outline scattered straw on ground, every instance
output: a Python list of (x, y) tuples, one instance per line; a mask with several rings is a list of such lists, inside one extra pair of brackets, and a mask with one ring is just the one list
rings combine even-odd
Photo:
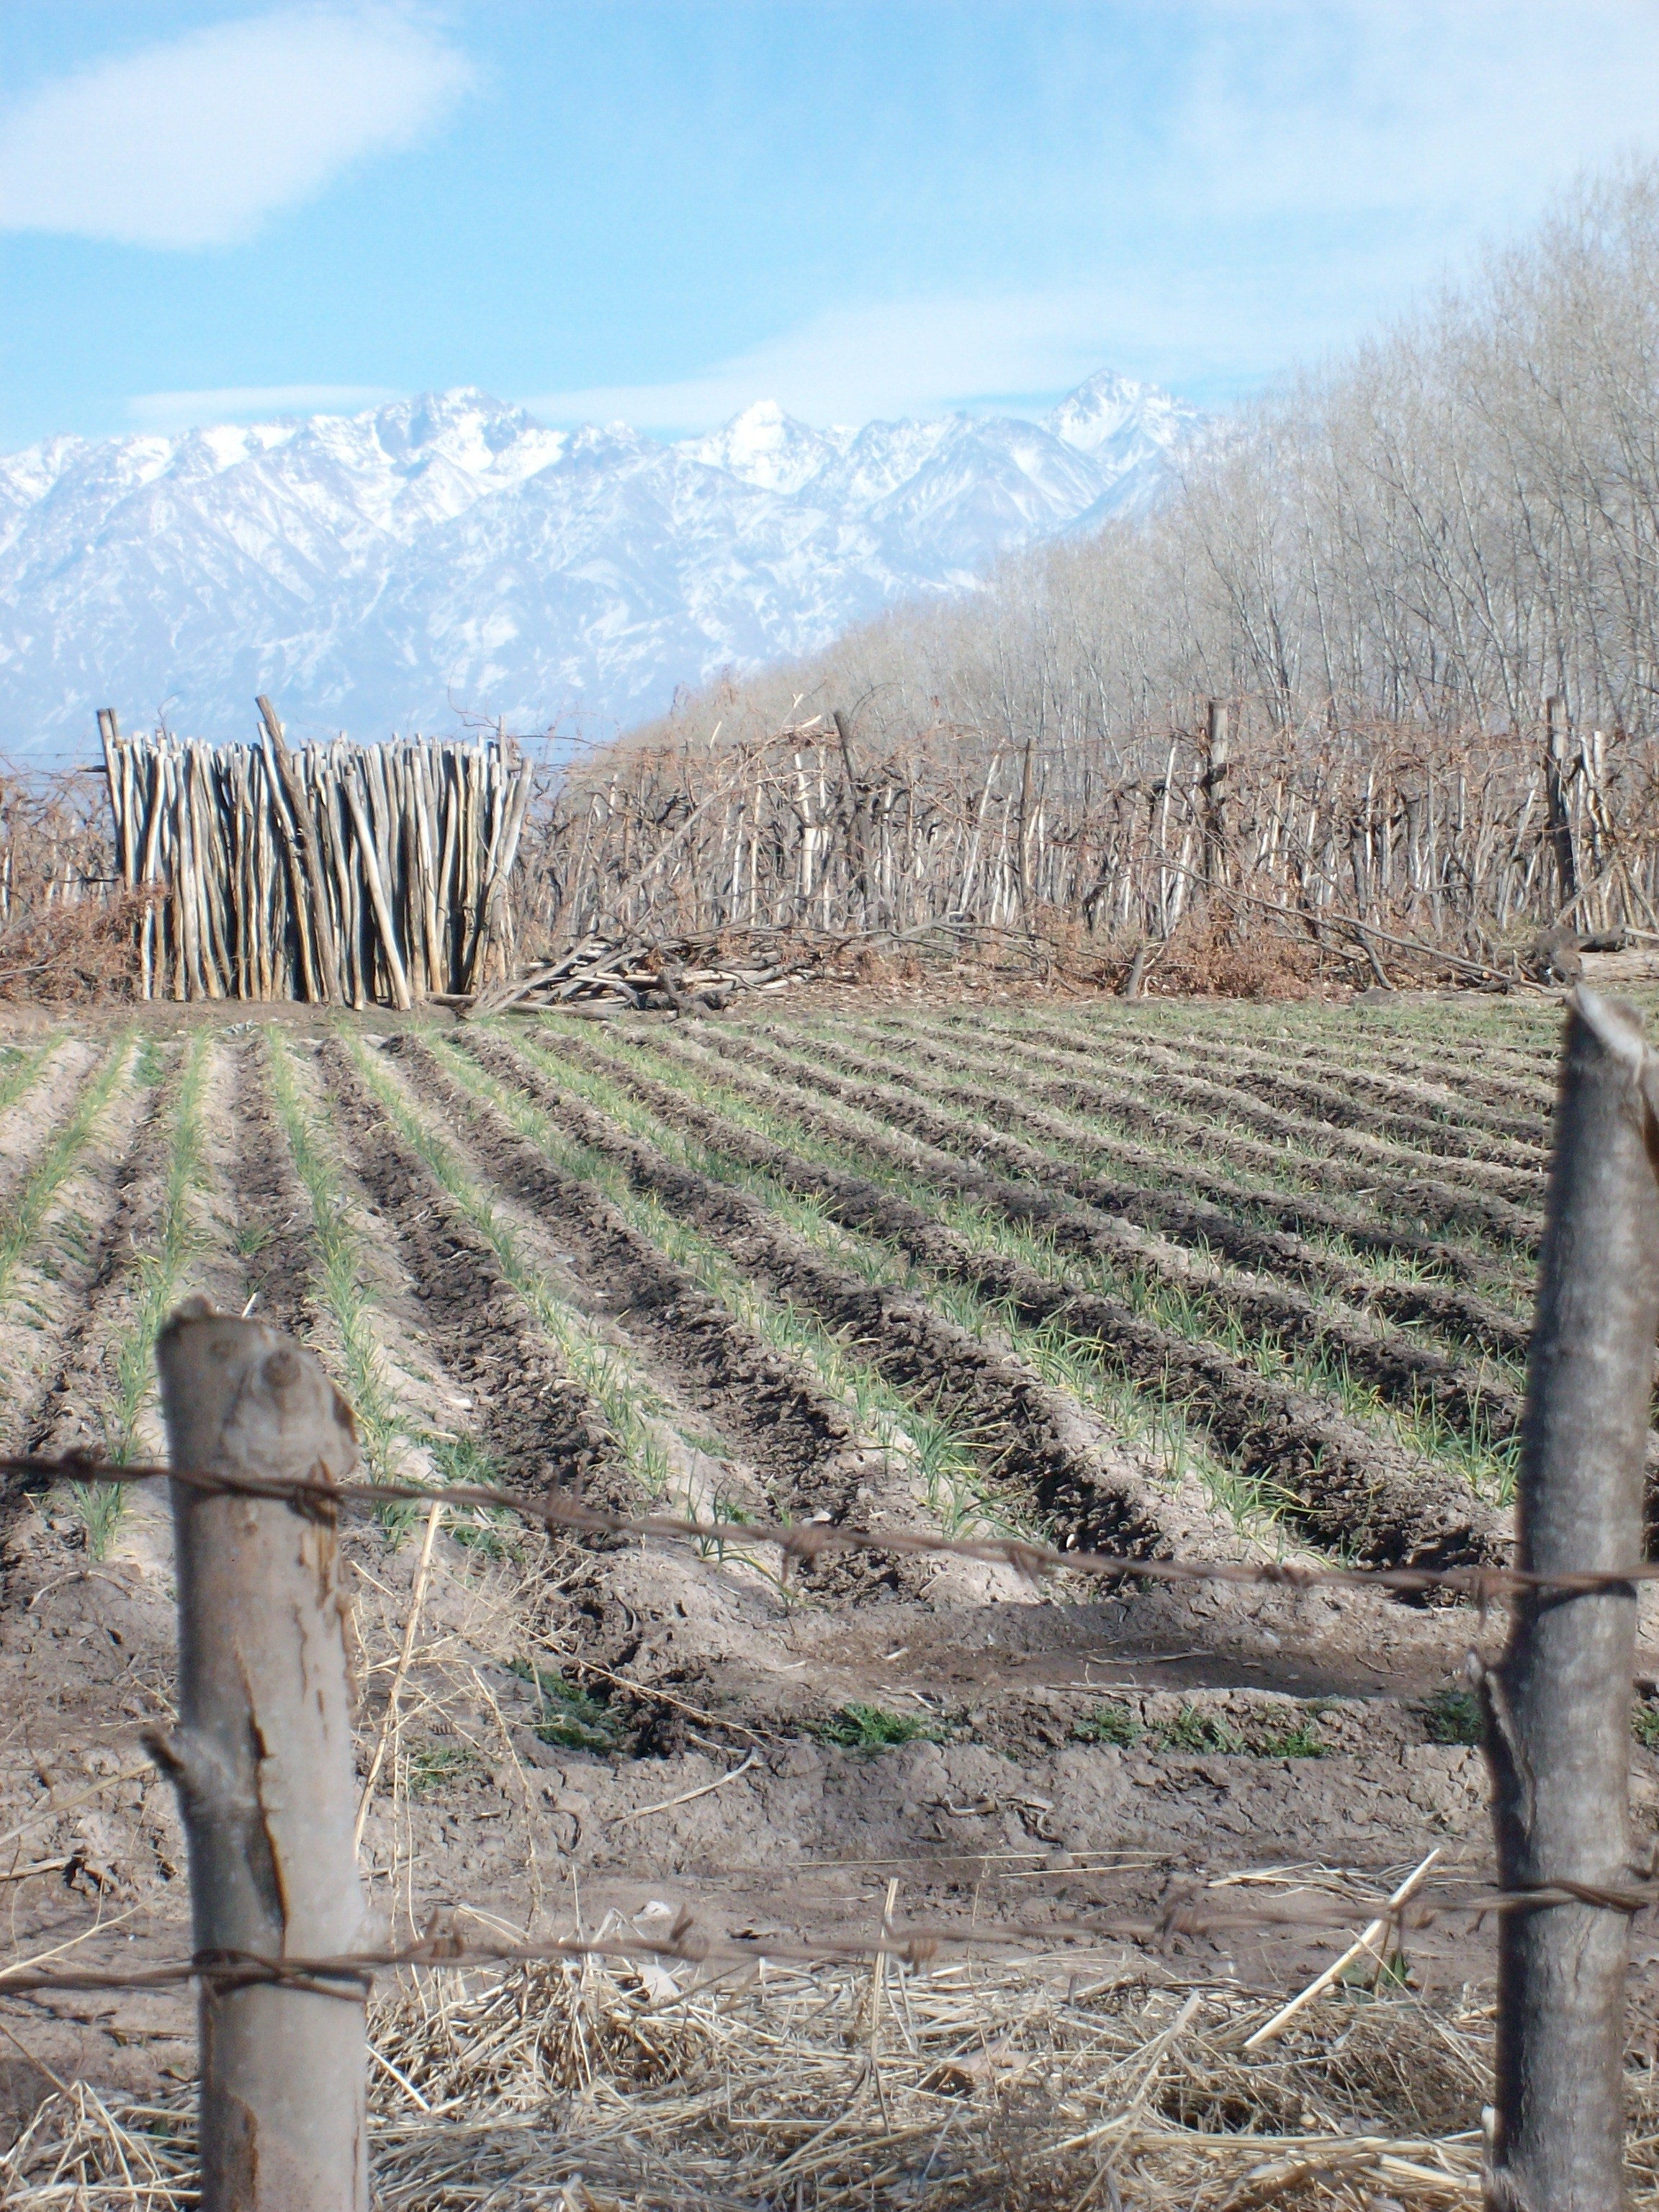
[[(1073, 1956), (1006, 1967), (759, 1969), (700, 1982), (696, 1970), (560, 1966), (506, 1976), (434, 1976), (377, 2002), (370, 2020), (375, 2201), (388, 2212), (520, 2206), (686, 2208), (882, 2206), (1066, 2208), (1160, 2203), (1230, 2212), (1260, 2204), (1442, 2207), (1477, 2197), (1491, 2012), (1395, 1989), (1340, 1990), (1270, 2048), (1247, 2056), (1240, 2045), (1271, 2008), (1224, 1985), (1182, 1982), (1178, 1960), (1143, 1971)], [(198, 2201), (190, 2111), (107, 2103), (82, 2086), (52, 2099), (0, 2166), (0, 2200), (15, 2208), (185, 2207)], [(1633, 2092), (1634, 2179), (1644, 2196), (1659, 2181), (1645, 2089)]]

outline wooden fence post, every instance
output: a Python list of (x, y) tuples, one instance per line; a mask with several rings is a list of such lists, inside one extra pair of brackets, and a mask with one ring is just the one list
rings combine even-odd
[(1206, 883), (1224, 885), (1230, 875), (1231, 824), (1229, 816), (1229, 781), (1231, 761), (1230, 709), (1225, 702), (1212, 699), (1206, 703), (1204, 762), (1201, 781), (1203, 798), (1203, 864)]
[[(1528, 1383), (1517, 1502), (1518, 1565), (1538, 1573), (1618, 1570), (1643, 1558), (1643, 1471), (1659, 1313), (1658, 1064), (1633, 1013), (1580, 989), (1570, 1000)], [(1506, 1658), (1481, 1680), (1500, 1881), (1510, 1890), (1561, 1883), (1622, 1889), (1632, 1881), (1628, 1814), (1630, 1711), (1638, 1600), (1633, 1585), (1578, 1594), (1544, 1591), (1516, 1601)], [(1497, 2212), (1613, 2212), (1624, 2204), (1624, 2042), (1629, 1923), (1625, 1912), (1577, 1901), (1506, 1913), (1501, 1923), (1497, 2045), (1497, 2105), (1485, 2194)]]
[[(351, 1698), (333, 1516), (325, 1510), (173, 1485), (179, 1651), (179, 1723), (149, 1742), (176, 1787), (188, 1837), (195, 1955), (334, 1958), (360, 1947), (364, 1911), (356, 1866)], [(350, 1978), (319, 1984), (199, 1984), (200, 2122), (204, 2212), (367, 2212), (365, 1990)], [(358, 1459), (352, 1415), (312, 1355), (259, 1322), (223, 1317), (194, 1299), (172, 1316), (156, 1341), (162, 1403), (174, 1467), (271, 1478), (346, 1478)]]
[(1545, 764), (1547, 830), (1557, 876), (1557, 912), (1565, 911), (1576, 898), (1578, 887), (1577, 860), (1566, 787), (1569, 769), (1569, 721), (1565, 698), (1552, 696), (1546, 702), (1547, 735)]

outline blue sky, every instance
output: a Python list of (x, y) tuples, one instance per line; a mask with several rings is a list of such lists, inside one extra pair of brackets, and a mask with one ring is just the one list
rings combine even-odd
[(1628, 151), (1659, 153), (1659, 0), (1146, 0), (1146, 4), (992, 4), (981, 0), (516, 0), (251, 9), (197, 0), (0, 0), (0, 451), (60, 431), (93, 434), (325, 407), (337, 411), (420, 388), (474, 383), (556, 421), (623, 416), (659, 431), (701, 428), (765, 396), (820, 422), (961, 404), (1032, 410), (1107, 363), (1217, 404), (1347, 340), (1524, 224), (1575, 173)]

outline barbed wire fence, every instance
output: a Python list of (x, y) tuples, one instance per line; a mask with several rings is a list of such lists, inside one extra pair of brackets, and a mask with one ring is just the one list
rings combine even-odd
[[(403, 1948), (362, 1948), (352, 1702), (337, 1538), (343, 1510), (415, 1500), (511, 1513), (555, 1534), (672, 1542), (717, 1552), (730, 1523), (599, 1510), (570, 1491), (356, 1481), (353, 1417), (315, 1358), (265, 1326), (189, 1301), (156, 1342), (170, 1462), (109, 1467), (84, 1456), (0, 1456), (0, 1470), (21, 1482), (168, 1480), (173, 1498), (179, 1612), (179, 1721), (145, 1745), (178, 1791), (191, 1854), (191, 1955), (120, 1971), (28, 1962), (0, 1972), (0, 1996), (197, 1987), (203, 2205), (210, 2212), (366, 2212), (366, 1993), (378, 1974), (477, 1966), (510, 1970), (596, 1956), (690, 1962), (930, 1960), (945, 1948), (1025, 1952), (1109, 1939), (1146, 1944), (1243, 1928), (1351, 1926), (1353, 1899), (1244, 1899), (1188, 1887), (1152, 1912), (1099, 1911), (1070, 1920), (884, 1924), (869, 1939), (732, 1936), (703, 1929), (687, 1911), (659, 1935), (611, 1930), (538, 1942), (477, 1941), (441, 1927)], [(804, 1564), (834, 1550), (940, 1554), (1011, 1565), (1027, 1575), (1444, 1595), (1511, 1609), (1509, 1649), (1498, 1667), (1472, 1665), (1492, 1790), (1497, 1880), (1432, 1875), (1431, 1856), (1376, 1910), (1364, 1944), (1414, 1911), (1494, 1916), (1499, 1932), (1496, 2096), (1486, 2151), (1489, 2204), (1614, 2207), (1622, 2202), (1626, 1985), (1632, 1916), (1659, 1903), (1659, 1881), (1632, 1879), (1628, 1739), (1638, 1584), (1659, 1579), (1659, 1564), (1643, 1559), (1643, 1468), (1659, 1314), (1659, 1067), (1634, 1016), (1579, 991), (1569, 1012), (1523, 1438), (1515, 1565), (1377, 1567), (1167, 1558), (819, 1522), (744, 1524), (743, 1540)]]

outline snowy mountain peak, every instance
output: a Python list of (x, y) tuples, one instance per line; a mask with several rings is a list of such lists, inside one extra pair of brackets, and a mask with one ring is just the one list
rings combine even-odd
[(1103, 369), (1080, 385), (1045, 418), (1045, 427), (1063, 442), (1086, 454), (1121, 453), (1133, 448), (1167, 450), (1196, 433), (1204, 418), (1158, 388)]
[(716, 467), (757, 488), (791, 495), (801, 490), (850, 444), (856, 433), (845, 429), (821, 432), (788, 415), (774, 399), (754, 402), (719, 429), (699, 439), (684, 441), (678, 450), (709, 466)]
[(574, 709), (618, 724), (643, 718), (717, 671), (811, 652), (901, 599), (962, 589), (1011, 547), (1142, 510), (1159, 496), (1173, 453), (1203, 428), (1200, 416), (1158, 390), (1102, 371), (1041, 421), (962, 414), (820, 430), (761, 400), (707, 434), (669, 446), (621, 422), (558, 431), (471, 386), (419, 395), (349, 418), (319, 416), (94, 441), (60, 437), (0, 460), (0, 755), (58, 758), (84, 744), (95, 708), (112, 703), (131, 727), (169, 698), (174, 726), (215, 738), (246, 732), (257, 690), (276, 697), (295, 734), (447, 726), (453, 702), (538, 728)]

